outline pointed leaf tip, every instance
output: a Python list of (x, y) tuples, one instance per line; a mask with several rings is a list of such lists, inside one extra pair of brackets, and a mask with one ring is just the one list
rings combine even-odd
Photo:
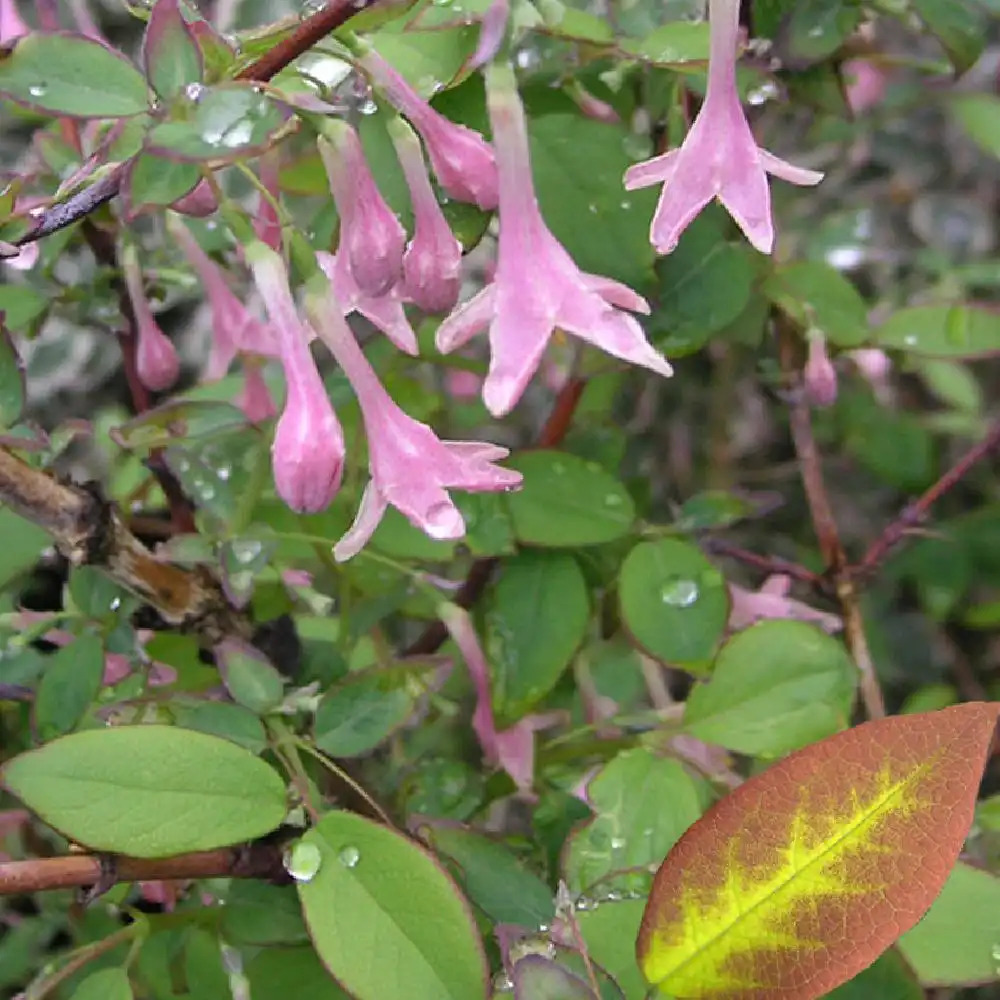
[(749, 781), (715, 805), (681, 838), (658, 871), (638, 935), (637, 956), (646, 979), (674, 997), (720, 1000), (760, 1000), (780, 994), (786, 1000), (810, 1000), (823, 995), (864, 968), (926, 912), (952, 869), (972, 820), (977, 790), (1000, 710), (996, 703), (969, 703), (938, 712), (872, 721), (799, 751)]

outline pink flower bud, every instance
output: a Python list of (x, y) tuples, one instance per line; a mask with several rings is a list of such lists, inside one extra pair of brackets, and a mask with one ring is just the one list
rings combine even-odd
[(498, 204), (498, 180), (493, 151), (478, 132), (453, 122), (439, 113), (411, 87), (401, 75), (375, 51), (371, 50), (362, 57), (361, 64), (377, 86), (384, 91), (389, 101), (407, 117), (423, 138), (433, 170), (442, 188), (455, 199), (476, 204), (483, 210), (492, 210)]
[(406, 250), (403, 260), (405, 296), (426, 312), (441, 313), (450, 311), (457, 304), (460, 287), (461, 246), (447, 222), (432, 189), (418, 138), (401, 118), (390, 123), (389, 131), (410, 192), (414, 215), (414, 235)]
[(379, 192), (364, 155), (360, 140), (355, 130), (344, 122), (332, 121), (318, 144), (341, 221), (339, 254), (346, 254), (351, 273), (359, 289), (369, 296), (382, 296), (396, 284), (402, 273), (402, 262), (407, 233)]
[(15, 0), (0, 0), (0, 44), (4, 44), (18, 37), (28, 34), (30, 29), (19, 14)]
[(262, 193), (259, 198), (256, 215), (253, 225), (255, 233), (260, 240), (275, 250), (280, 250), (282, 240), (281, 223), (272, 200), (277, 201), (280, 195), (279, 176), (277, 155), (272, 152), (261, 157), (259, 164), (259, 178), (265, 189), (271, 197), (267, 197)]
[(342, 430), (309, 349), (310, 331), (298, 317), (285, 264), (281, 257), (262, 242), (254, 242), (245, 248), (245, 256), (276, 334), (287, 383), (287, 399), (276, 429), (272, 450), (273, 471), (278, 494), (292, 509), (302, 513), (316, 513), (328, 507), (339, 488), (345, 451)]
[(127, 289), (135, 318), (136, 350), (136, 365), (139, 378), (145, 386), (154, 391), (163, 391), (171, 387), (178, 378), (180, 367), (180, 361), (174, 346), (155, 320), (144, 290), (142, 274), (134, 249), (129, 248), (123, 255), (122, 262)]
[(847, 101), (852, 111), (859, 114), (879, 104), (884, 99), (886, 90), (886, 74), (882, 69), (865, 59), (852, 59), (843, 63), (841, 69)]
[(212, 214), (218, 209), (218, 202), (211, 185), (203, 178), (192, 190), (169, 206), (178, 213), (192, 217), (201, 218)]
[(826, 349), (826, 339), (820, 332), (812, 331), (808, 336), (809, 345), (807, 359), (803, 374), (806, 393), (810, 403), (814, 406), (825, 407), (833, 405), (837, 396), (837, 375)]

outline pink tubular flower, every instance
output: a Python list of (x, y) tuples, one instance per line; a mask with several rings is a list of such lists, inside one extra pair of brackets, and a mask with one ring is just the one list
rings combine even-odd
[(193, 189), (172, 204), (171, 208), (178, 213), (193, 217), (200, 218), (213, 214), (218, 208), (218, 202), (211, 185), (203, 178)]
[(395, 346), (405, 353), (414, 356), (419, 352), (416, 336), (405, 314), (401, 297), (401, 288), (397, 286), (381, 296), (368, 296), (360, 290), (354, 280), (344, 254), (340, 250), (335, 255), (319, 251), (317, 258), (323, 271), (331, 283), (334, 297), (344, 317), (354, 311), (358, 312), (384, 333)]
[(6, 43), (18, 37), (28, 34), (30, 30), (29, 26), (25, 23), (18, 10), (15, 0), (0, 0), (0, 44)]
[(261, 192), (253, 225), (254, 231), (259, 239), (276, 251), (280, 251), (282, 242), (281, 221), (278, 217), (274, 202), (278, 200), (280, 193), (278, 156), (274, 150), (263, 155), (259, 162), (259, 180), (270, 197), (266, 196)]
[(275, 416), (277, 411), (269, 390), (262, 373), (257, 359), (252, 356), (244, 356), (242, 366), (244, 382), (236, 403), (251, 423), (261, 423)]
[(476, 694), (476, 706), (473, 714), (472, 725), (488, 765), (500, 765), (512, 779), (520, 792), (530, 793), (534, 777), (534, 733), (559, 721), (562, 713), (547, 713), (526, 716), (505, 730), (497, 730), (492, 706), (487, 662), (468, 612), (453, 603), (445, 602), (438, 606), (438, 615), (465, 659)]
[(734, 630), (744, 629), (762, 619), (791, 619), (814, 624), (829, 633), (839, 632), (843, 624), (841, 618), (833, 614), (817, 610), (804, 603), (787, 596), (791, 583), (790, 577), (782, 575), (775, 575), (768, 578), (757, 592), (751, 591), (730, 583), (731, 608), (728, 626)]
[(277, 356), (278, 350), (271, 331), (251, 314), (229, 286), (223, 269), (208, 256), (185, 225), (176, 221), (170, 225), (170, 230), (202, 283), (211, 314), (213, 335), (211, 352), (204, 377), (212, 382), (225, 375), (238, 351), (246, 351), (269, 356)]
[(342, 121), (330, 121), (318, 145), (340, 219), (340, 238), (338, 253), (345, 256), (353, 278), (362, 293), (373, 297), (386, 294), (401, 278), (406, 232), (380, 193), (366, 161), (359, 137), (351, 126)]
[(436, 346), (444, 354), (461, 346), (488, 325), (491, 351), (490, 369), (483, 388), (483, 400), (493, 416), (503, 416), (515, 405), (538, 366), (554, 328), (559, 327), (617, 357), (667, 376), (673, 372), (669, 364), (647, 341), (637, 321), (621, 309), (649, 312), (647, 302), (629, 288), (608, 278), (582, 273), (545, 225), (534, 192), (525, 119), (512, 68), (493, 64), (486, 72), (489, 110), (498, 155), (500, 222), (498, 261), (494, 281), (446, 319), (437, 332)]
[(793, 166), (757, 146), (739, 100), (736, 78), (735, 56), (739, 30), (739, 0), (709, 0), (711, 42), (706, 99), (681, 148), (630, 167), (625, 175), (625, 188), (631, 190), (663, 183), (663, 189), (652, 221), (650, 239), (658, 253), (670, 253), (676, 246), (683, 231), (713, 198), (718, 198), (755, 248), (764, 254), (772, 252), (774, 237), (767, 173), (798, 185), (816, 185), (823, 174)]
[(457, 303), (459, 292), (459, 274), (462, 257), (461, 245), (454, 235), (433, 192), (418, 138), (402, 119), (398, 118), (389, 123), (389, 131), (410, 192), (414, 215), (414, 234), (402, 259), (405, 295), (427, 313), (442, 313), (450, 311)]
[(368, 50), (360, 60), (361, 65), (394, 106), (406, 116), (423, 138), (433, 170), (441, 186), (450, 197), (475, 204), (484, 210), (492, 210), (498, 204), (498, 184), (496, 163), (490, 147), (478, 132), (453, 122), (438, 112), (413, 89), (400, 74), (374, 50)]
[(308, 347), (311, 333), (298, 316), (289, 284), (287, 270), (281, 257), (262, 242), (256, 241), (245, 247), (245, 256), (278, 339), (280, 355), (286, 378), (287, 396), (283, 413), (278, 422), (272, 448), (272, 463), (278, 495), (293, 509), (302, 513), (314, 513), (327, 508), (339, 488), (345, 451), (342, 430)]
[(390, 503), (432, 539), (454, 539), (463, 536), (465, 529), (464, 519), (447, 492), (450, 487), (470, 491), (495, 491), (512, 489), (521, 484), (521, 474), (492, 464), (507, 455), (509, 450), (488, 443), (440, 441), (430, 427), (408, 416), (392, 400), (355, 340), (334, 299), (329, 285), (320, 277), (307, 285), (306, 309), (313, 326), (340, 365), (357, 396), (368, 441), (370, 480), (364, 492), (355, 522), (334, 548), (334, 557), (341, 562), (355, 555), (370, 539)]
[(154, 391), (164, 391), (174, 384), (179, 375), (180, 363), (175, 347), (156, 322), (144, 290), (142, 273), (134, 249), (130, 248), (123, 255), (122, 261), (127, 290), (135, 318), (137, 342), (136, 347), (136, 363), (139, 378), (145, 386)]

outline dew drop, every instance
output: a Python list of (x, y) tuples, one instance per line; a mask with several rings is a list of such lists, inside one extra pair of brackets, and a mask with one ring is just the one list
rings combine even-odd
[(912, 334), (907, 334), (903, 339), (904, 346), (911, 347), (917, 346), (918, 340), (917, 336)]
[(253, 539), (236, 539), (231, 542), (230, 546), (233, 556), (237, 562), (246, 565), (250, 564), (260, 555), (263, 550), (263, 542)]
[(47, 85), (43, 83), (29, 85), (28, 92), (31, 97), (38, 98), (45, 96), (47, 89)]
[(621, 850), (626, 846), (626, 842), (625, 838), (619, 837), (612, 837), (610, 840), (610, 845), (613, 850)]
[(116, 597), (111, 600), (109, 607), (111, 611), (117, 611), (121, 606), (121, 597)]
[(184, 96), (191, 102), (196, 103), (201, 99), (204, 93), (205, 89), (201, 83), (195, 82), (189, 82), (184, 89)]
[(586, 912), (592, 911), (596, 909), (598, 905), (597, 900), (584, 896), (580, 896), (575, 903), (575, 908), (577, 911)]
[(283, 860), (284, 868), (293, 879), (298, 882), (307, 883), (313, 879), (320, 869), (322, 862), (322, 856), (319, 848), (313, 844), (300, 841), (286, 851)]
[(358, 864), (360, 860), (360, 850), (352, 844), (341, 849), (338, 855), (339, 862), (345, 867), (351, 869), (355, 868)]
[(661, 599), (663, 603), (673, 607), (684, 608), (690, 607), (696, 603), (699, 597), (699, 588), (696, 581), (689, 579), (679, 578), (666, 583), (661, 589)]

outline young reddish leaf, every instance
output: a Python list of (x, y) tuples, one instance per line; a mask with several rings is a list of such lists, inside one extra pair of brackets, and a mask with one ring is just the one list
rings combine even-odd
[(924, 914), (945, 882), (971, 823), (977, 789), (1000, 705), (974, 702), (938, 712), (873, 721), (799, 751), (744, 784), (709, 810), (680, 840), (658, 871), (638, 935), (637, 956), (646, 979), (674, 997), (720, 1000), (762, 1000), (779, 995), (785, 1000), (806, 1000), (823, 995), (865, 967)]
[(201, 51), (181, 13), (178, 0), (158, 0), (151, 13), (143, 40), (142, 61), (144, 70), (150, 85), (159, 97), (166, 98), (171, 97), (189, 83), (202, 83), (204, 72)]

